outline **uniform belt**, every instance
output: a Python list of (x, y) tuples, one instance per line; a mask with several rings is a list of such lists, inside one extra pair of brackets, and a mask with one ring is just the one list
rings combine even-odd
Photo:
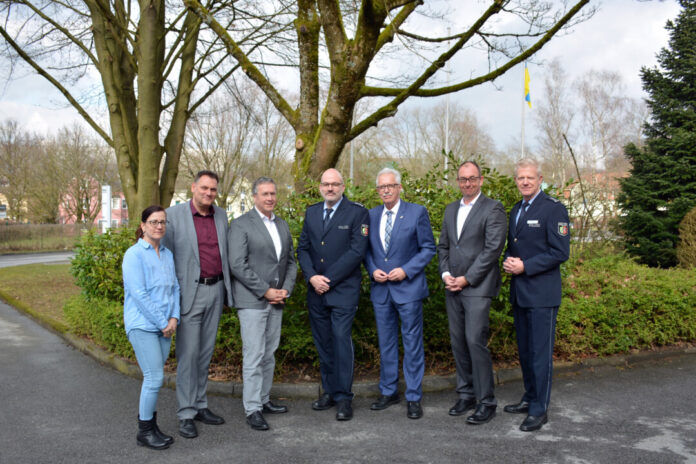
[(219, 281), (223, 280), (224, 277), (223, 274), (219, 274), (219, 275), (211, 277), (204, 277), (206, 278), (201, 277), (198, 282), (199, 284), (208, 285), (213, 285), (217, 283)]

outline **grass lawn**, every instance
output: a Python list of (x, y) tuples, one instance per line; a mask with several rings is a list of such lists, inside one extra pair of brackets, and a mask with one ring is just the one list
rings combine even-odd
[(63, 310), (63, 304), (69, 297), (79, 294), (80, 290), (74, 283), (73, 277), (69, 273), (70, 264), (31, 264), (0, 269), (0, 298), (48, 322), (57, 329), (64, 329)]

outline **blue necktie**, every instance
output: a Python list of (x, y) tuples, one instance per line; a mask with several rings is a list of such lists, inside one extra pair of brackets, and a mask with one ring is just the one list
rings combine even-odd
[(385, 245), (385, 251), (388, 251), (390, 243), (390, 239), (392, 228), (392, 216), (393, 212), (392, 211), (388, 211), (386, 212), (387, 216), (385, 227), (385, 235), (384, 239)]
[(326, 228), (330, 220), (333, 209), (331, 208), (327, 208), (325, 212), (325, 215), (323, 223), (324, 229)]
[(518, 224), (520, 219), (526, 214), (527, 210), (530, 205), (529, 202), (525, 201), (524, 201), (521, 206), (519, 215), (517, 220), (516, 225)]

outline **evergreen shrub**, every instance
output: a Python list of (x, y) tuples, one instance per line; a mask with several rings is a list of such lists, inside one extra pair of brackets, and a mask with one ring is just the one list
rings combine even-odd
[[(556, 357), (572, 360), (696, 340), (696, 275), (684, 269), (652, 269), (637, 263), (623, 254), (606, 248), (586, 249), (582, 255), (572, 254), (571, 260), (562, 266), (564, 296), (558, 318), (556, 345)], [(79, 246), (71, 271), (84, 292), (65, 304), (66, 321), (76, 333), (87, 337), (117, 354), (134, 359), (123, 327), (121, 262), (124, 251), (133, 243), (133, 230), (122, 228), (102, 235), (86, 234)], [(318, 358), (312, 339), (306, 302), (306, 281), (298, 271), (297, 283), (284, 311), (281, 340), (276, 356), (278, 371), (318, 375)], [(424, 343), (428, 367), (453, 368), (443, 286), (435, 257), (425, 269), (430, 295), (424, 302)], [(451, 172), (445, 172), (437, 166), (418, 179), (402, 171), (403, 200), (424, 205), (428, 210), (437, 242), (445, 206), (461, 197), (453, 182), (457, 163), (453, 159)], [(377, 335), (369, 292), (369, 279), (363, 269), (362, 293), (353, 329), (356, 366), (361, 369), (377, 368), (380, 363)], [(517, 348), (509, 301), (509, 277), (504, 273), (501, 294), (493, 302), (490, 314), (491, 337), (489, 346), (496, 361), (517, 361)], [(242, 349), (238, 318), (234, 309), (223, 310), (212, 363), (229, 372), (240, 372)], [(288, 222), (296, 245), (300, 234), (306, 206), (321, 200), (315, 182), (302, 194), (292, 194), (279, 204), (276, 213)], [(502, 201), (508, 212), (519, 197), (513, 179), (485, 169), (484, 193)], [(381, 204), (373, 185), (357, 186), (348, 184), (346, 190), (347, 197), (370, 208)]]
[(680, 265), (685, 268), (692, 268), (696, 267), (696, 208), (692, 208), (685, 216), (679, 226), (679, 242), (677, 246), (677, 257)]

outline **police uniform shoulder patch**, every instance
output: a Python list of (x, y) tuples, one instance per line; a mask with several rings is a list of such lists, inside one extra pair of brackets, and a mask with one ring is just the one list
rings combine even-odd
[(548, 199), (556, 203), (560, 202), (559, 201), (558, 199), (554, 197), (548, 196)]
[(564, 236), (568, 235), (569, 229), (568, 223), (564, 222), (559, 222), (558, 225), (558, 231), (559, 235)]
[(364, 205), (358, 202), (356, 202), (354, 201), (353, 203), (358, 206), (363, 208), (367, 208)]
[(362, 224), (361, 227), (361, 235), (365, 236), (369, 236), (368, 235), (369, 228), (367, 224)]

